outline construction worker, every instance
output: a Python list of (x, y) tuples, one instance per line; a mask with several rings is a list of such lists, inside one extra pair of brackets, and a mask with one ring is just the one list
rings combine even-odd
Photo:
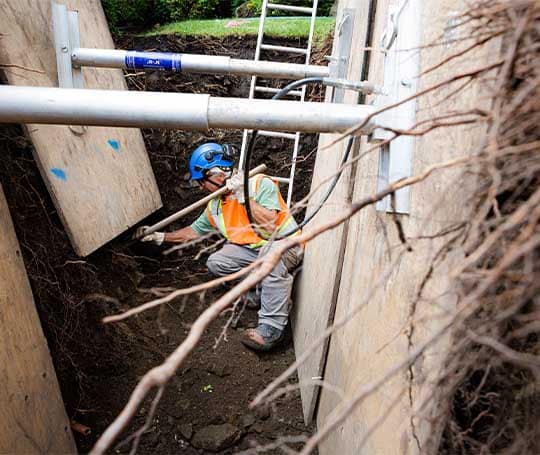
[[(210, 255), (207, 261), (207, 267), (214, 275), (221, 276), (232, 274), (249, 265), (259, 257), (279, 245), (280, 241), (266, 241), (277, 230), (278, 237), (283, 238), (289, 232), (293, 235), (297, 235), (297, 224), (289, 212), (279, 190), (277, 183), (267, 176), (259, 175), (249, 178), (249, 186), (250, 206), (253, 219), (258, 227), (256, 231), (251, 227), (244, 202), (243, 173), (233, 172), (234, 158), (231, 146), (214, 143), (205, 143), (195, 149), (190, 159), (189, 166), (191, 180), (210, 193), (225, 186), (228, 190), (225, 194), (210, 201), (206, 209), (191, 225), (172, 232), (157, 232), (145, 236), (140, 240), (160, 245), (164, 243), (177, 243), (190, 241), (217, 230), (226, 238), (227, 242), (220, 250)], [(303, 247), (295, 246), (287, 251), (269, 275), (263, 279), (256, 294), (259, 298), (258, 326), (245, 332), (241, 342), (254, 350), (268, 350), (282, 340), (289, 313), (289, 300), (293, 279), (290, 272), (300, 264), (303, 254)]]

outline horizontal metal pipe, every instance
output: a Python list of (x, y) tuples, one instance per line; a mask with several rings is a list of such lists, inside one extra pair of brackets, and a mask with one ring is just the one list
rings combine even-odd
[(182, 128), (205, 131), (208, 127), (207, 116), (209, 95), (164, 93), (158, 92), (139, 92), (104, 90), (50, 88), (41, 87), (0, 86), (0, 121), (11, 123), (36, 123), (82, 125), (138, 127)]
[(311, 77), (327, 77), (330, 73), (329, 67), (324, 66), (312, 65), (294, 64), (290, 63), (274, 62), (260, 60), (256, 61), (252, 60), (230, 59), (231, 74), (253, 75), (270, 78), (280, 78), (301, 79)]
[(325, 77), (322, 82), (325, 86), (329, 86), (346, 89), (353, 90), (366, 94), (374, 94), (388, 96), (388, 91), (382, 86), (365, 81), (350, 81), (345, 79), (337, 78), (331, 78)]
[[(206, 130), (210, 128), (241, 129), (261, 129), (273, 131), (330, 132), (341, 132), (365, 122), (367, 116), (374, 112), (374, 107), (365, 105), (352, 105), (275, 100), (253, 100), (237, 98), (220, 98), (202, 94), (191, 94), (80, 89), (68, 89), (37, 87), (9, 86), (0, 86), (0, 123), (30, 123), (161, 128), (193, 130)], [(369, 121), (362, 129), (362, 133), (369, 133), (373, 127)]]
[(295, 64), (289, 63), (235, 59), (224, 56), (213, 56), (194, 54), (188, 54), (132, 51), (103, 49), (76, 48), (72, 52), (72, 62), (75, 67), (84, 66), (129, 69), (157, 69), (175, 72), (245, 75), (272, 78), (300, 79), (308, 77), (324, 77), (329, 76), (329, 68), (325, 66)]
[[(376, 110), (372, 106), (364, 105), (353, 105), (276, 100), (254, 100), (236, 99), (231, 103), (231, 98), (210, 98), (208, 117), (209, 124), (214, 128), (234, 129), (240, 127), (248, 129), (262, 129), (272, 131), (311, 132), (342, 132), (364, 123), (368, 116)], [(362, 129), (362, 133), (369, 133), (372, 128), (371, 124), (366, 124)]]

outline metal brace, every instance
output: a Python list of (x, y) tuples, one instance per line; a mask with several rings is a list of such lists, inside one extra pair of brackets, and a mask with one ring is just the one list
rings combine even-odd
[(78, 11), (68, 11), (66, 5), (56, 4), (53, 0), (51, 3), (52, 9), (54, 40), (54, 45), (56, 54), (58, 77), (59, 87), (64, 88), (83, 88), (83, 78), (81, 68), (74, 68), (72, 64), (72, 50), (80, 47), (80, 39), (78, 17)]
[[(332, 57), (332, 62), (330, 66), (331, 70), (330, 71), (331, 77), (338, 79), (346, 79), (349, 64), (353, 30), (354, 30), (354, 24), (355, 10), (351, 8), (345, 8), (343, 11), (342, 16), (338, 24), (337, 29), (338, 36), (337, 57)], [(344, 98), (345, 89), (336, 87), (333, 91), (332, 96), (332, 102), (337, 103), (342, 103)]]

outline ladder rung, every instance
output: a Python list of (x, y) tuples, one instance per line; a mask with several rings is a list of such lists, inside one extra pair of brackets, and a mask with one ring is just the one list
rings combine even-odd
[(277, 181), (281, 183), (288, 183), (290, 182), (290, 178), (282, 177), (272, 176), (272, 179)]
[(313, 10), (313, 8), (307, 7), (302, 7), (289, 5), (270, 3), (267, 4), (267, 9), (280, 10), (312, 14)]
[(307, 49), (291, 47), (284, 46), (280, 46), (265, 44), (261, 44), (260, 48), (266, 50), (273, 50), (283, 52), (295, 53), (300, 54), (307, 55)]
[(292, 133), (288, 133), (278, 132), (272, 131), (260, 130), (259, 129), (258, 134), (262, 136), (271, 137), (282, 138), (294, 140), (296, 139), (296, 134)]
[[(274, 94), (280, 92), (281, 89), (268, 87), (259, 86), (255, 86), (255, 90), (259, 92), (266, 93), (272, 93)], [(291, 90), (285, 95), (290, 96), (302, 96), (302, 92), (298, 90)]]

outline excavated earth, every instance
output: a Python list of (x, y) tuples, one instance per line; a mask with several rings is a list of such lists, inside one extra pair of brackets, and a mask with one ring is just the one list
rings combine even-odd
[[(57, 373), (69, 418), (91, 428), (91, 435), (74, 434), (80, 451), (86, 453), (126, 403), (131, 392), (143, 374), (163, 361), (185, 337), (192, 323), (224, 290), (218, 289), (172, 302), (119, 323), (104, 325), (101, 318), (135, 306), (154, 298), (158, 288), (182, 288), (207, 281), (210, 277), (204, 265), (208, 252), (200, 251), (212, 242), (193, 246), (165, 257), (161, 248), (130, 242), (131, 232), (126, 232), (88, 257), (79, 259), (74, 253), (32, 157), (32, 146), (19, 126), (0, 125), (0, 147), (3, 157), (0, 163), (0, 182), (6, 194), (41, 319)], [(243, 329), (256, 323), (256, 311), (245, 310), (235, 329), (229, 328), (220, 342), (216, 343), (230, 315), (226, 314), (212, 324), (188, 360), (169, 383), (147, 432), (142, 438), (138, 453), (237, 453), (258, 445), (272, 446), (290, 437), (307, 437), (314, 430), (304, 425), (299, 394), (295, 392), (274, 401), (269, 406), (252, 411), (247, 407), (250, 400), (295, 359), (291, 335), (278, 350), (261, 356), (243, 347), (239, 341)], [(163, 208), (140, 224), (150, 224), (193, 202), (203, 195), (198, 190), (192, 189), (185, 178), (189, 153), (198, 145), (209, 140), (226, 141), (240, 146), (241, 131), (213, 131), (208, 133), (156, 130), (142, 130), (164, 204)], [(201, 93), (222, 96), (246, 97), (250, 79), (233, 76), (177, 75), (154, 72), (126, 74), (130, 90), (144, 90)], [(239, 37), (223, 39), (162, 37), (150, 38), (123, 37), (116, 45), (121, 48), (227, 55), (238, 58), (252, 58), (256, 39)], [(265, 162), (273, 175), (285, 175), (290, 164), (290, 150), (282, 140), (261, 138), (256, 147), (254, 165)], [(294, 199), (298, 200), (308, 192), (317, 137), (305, 136), (299, 159)], [(143, 406), (124, 437), (143, 426), (149, 409), (149, 401)], [(328, 46), (315, 54), (321, 65)], [(116, 447), (115, 452), (129, 452), (129, 443)], [(280, 449), (267, 448), (261, 453), (283, 453)], [(321, 91), (311, 91), (312, 99), (321, 99)], [(197, 214), (193, 214), (182, 222), (190, 223)], [(288, 43), (300, 47), (300, 42)]]

